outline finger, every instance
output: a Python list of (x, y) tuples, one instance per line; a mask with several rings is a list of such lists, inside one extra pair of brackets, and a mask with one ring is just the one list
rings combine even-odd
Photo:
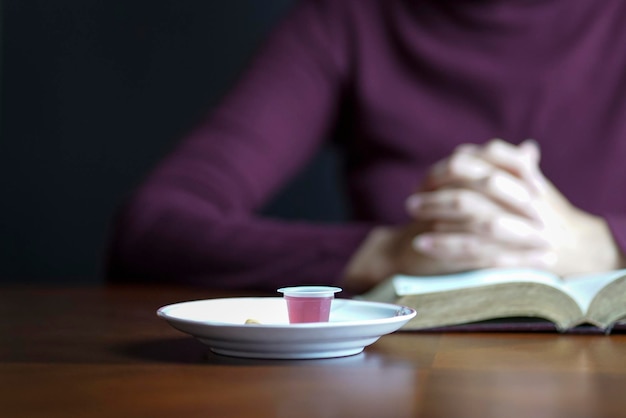
[(443, 189), (425, 193), (418, 193), (411, 196), (407, 199), (406, 206), (408, 213), (416, 219), (429, 221), (436, 220), (440, 221), (445, 220), (450, 221), (473, 220), (477, 221), (495, 216), (497, 213), (502, 212), (502, 208), (495, 202), (474, 190), (466, 189)]
[(535, 139), (529, 138), (520, 143), (519, 148), (522, 152), (526, 154), (526, 158), (532, 163), (539, 166), (541, 155), (539, 144)]
[(500, 169), (506, 170), (519, 177), (525, 172), (531, 160), (531, 150), (533, 149), (531, 143), (525, 144), (522, 148), (499, 139), (494, 139), (487, 142), (476, 154)]
[(429, 192), (416, 193), (408, 198), (405, 204), (408, 213), (415, 218), (439, 218), (444, 219), (461, 218), (491, 215), (503, 210), (512, 212), (536, 221), (540, 220), (535, 203), (531, 194), (521, 181), (504, 172), (498, 171), (487, 177), (479, 180), (466, 183), (462, 187), (437, 189)]
[(487, 162), (500, 169), (508, 172), (512, 175), (525, 181), (533, 192), (539, 192), (540, 188), (537, 182), (536, 172), (540, 172), (538, 168), (540, 157), (540, 152), (538, 144), (535, 140), (529, 139), (525, 140), (518, 146), (506, 142), (499, 139), (495, 139), (488, 142), (482, 149), (474, 151), (474, 155), (483, 159)]
[(462, 151), (455, 151), (451, 156), (435, 164), (429, 172), (426, 181), (426, 190), (433, 190), (444, 187), (454, 186), (459, 184), (477, 181), (492, 175), (496, 168), (491, 163), (480, 157), (468, 152)]
[(429, 191), (447, 187), (464, 187), (471, 188), (484, 193), (506, 208), (535, 220), (540, 220), (535, 208), (530, 203), (532, 197), (538, 194), (537, 184), (543, 183), (543, 177), (537, 167), (539, 152), (536, 142), (529, 140), (522, 143), (519, 147), (500, 140), (492, 140), (483, 147), (479, 147), (470, 144), (459, 146), (451, 156), (436, 164), (430, 172), (426, 182), (424, 190)]
[(457, 222), (443, 221), (435, 222), (432, 227), (433, 232), (464, 233), (470, 233), (478, 235), (492, 241), (503, 245), (532, 248), (535, 247), (548, 247), (550, 243), (546, 239), (542, 230), (532, 223), (522, 218), (505, 214), (489, 218)]
[(473, 154), (480, 150), (480, 145), (469, 143), (466, 143), (459, 145), (455, 148), (455, 152), (462, 152), (466, 153)]
[(529, 188), (519, 179), (503, 171), (496, 171), (493, 175), (482, 180), (468, 185), (475, 190), (484, 194), (500, 204), (502, 206), (524, 216), (537, 220), (540, 218), (533, 204), (534, 200)]
[(487, 261), (489, 267), (498, 268), (534, 268), (544, 270), (552, 270), (556, 262), (556, 256), (553, 251), (545, 249), (531, 249), (533, 250), (509, 251), (503, 251), (494, 255), (492, 259)]
[(421, 234), (413, 240), (413, 245), (416, 250), (431, 257), (458, 261), (459, 260), (482, 260), (488, 258), (488, 255), (499, 249), (490, 241), (483, 237), (473, 234), (463, 233), (442, 233), (431, 232)]
[(522, 143), (519, 147), (499, 139), (492, 139), (484, 145), (466, 144), (459, 145), (450, 156), (434, 165), (430, 173), (433, 182), (440, 186), (442, 182), (476, 180), (490, 174), (496, 169), (507, 171), (520, 178), (527, 170), (528, 165), (532, 162), (538, 163), (538, 148), (535, 141), (529, 140)]
[(445, 233), (426, 233), (417, 237), (413, 242), (415, 250), (429, 257), (470, 268), (519, 267), (550, 268), (555, 262), (556, 258), (552, 250), (548, 248), (520, 248), (512, 246), (504, 246), (483, 237), (471, 234)]
[(549, 189), (549, 182), (544, 176), (539, 167), (539, 163), (541, 156), (539, 145), (534, 139), (528, 139), (520, 144), (520, 149), (525, 152), (530, 162), (528, 170), (525, 174), (524, 180), (529, 184), (534, 192), (540, 195), (545, 195)]
[[(486, 265), (484, 259), (476, 256), (472, 256), (469, 247), (475, 243), (468, 241), (465, 242), (459, 238), (461, 235), (455, 235), (456, 239), (452, 241), (447, 240), (443, 241), (438, 234), (427, 233), (417, 237), (412, 241), (412, 246), (416, 253), (440, 266), (440, 270), (447, 271), (457, 271), (470, 270), (484, 268)], [(454, 236), (451, 234), (446, 234), (448, 238)], [(468, 248), (464, 249), (465, 244)]]

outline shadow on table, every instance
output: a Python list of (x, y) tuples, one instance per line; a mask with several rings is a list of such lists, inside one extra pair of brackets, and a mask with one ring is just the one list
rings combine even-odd
[(293, 360), (277, 359), (254, 359), (231, 357), (212, 353), (207, 346), (192, 338), (168, 338), (123, 345), (117, 348), (119, 354), (138, 360), (150, 362), (192, 364), (246, 366), (257, 365), (300, 365), (304, 366), (311, 365), (319, 366), (325, 364), (335, 366), (339, 365), (346, 366), (380, 365), (384, 360), (379, 354), (366, 351), (356, 355), (336, 358), (322, 359)]
[(151, 340), (121, 345), (116, 347), (116, 351), (120, 354), (130, 357), (135, 360), (141, 360), (151, 362), (156, 362), (192, 364), (206, 363), (207, 348), (200, 343), (192, 338), (170, 338), (164, 339)]

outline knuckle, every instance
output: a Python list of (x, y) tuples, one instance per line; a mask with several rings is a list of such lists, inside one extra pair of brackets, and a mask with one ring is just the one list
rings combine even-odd
[(465, 256), (471, 257), (475, 257), (481, 254), (483, 247), (480, 241), (477, 237), (473, 236), (465, 236), (461, 241), (460, 250), (461, 248), (461, 253)]
[(477, 206), (475, 201), (473, 192), (466, 190), (459, 190), (455, 195), (452, 200), (453, 208), (461, 212), (466, 212), (464, 213), (470, 212)]
[(491, 219), (484, 219), (478, 223), (478, 232), (482, 234), (490, 237), (494, 237), (498, 235), (499, 225), (496, 219), (489, 218)]
[(491, 154), (496, 154), (500, 152), (508, 146), (506, 142), (499, 138), (495, 138), (490, 140), (486, 143), (486, 144), (484, 149), (486, 153)]
[(484, 192), (490, 194), (495, 194), (498, 192), (500, 185), (502, 182), (501, 174), (497, 173), (492, 174), (492, 175), (485, 177), (482, 183), (482, 187)]
[(448, 161), (447, 167), (446, 167), (449, 175), (459, 175), (462, 171), (463, 159), (462, 155), (458, 153), (453, 153), (450, 157)]

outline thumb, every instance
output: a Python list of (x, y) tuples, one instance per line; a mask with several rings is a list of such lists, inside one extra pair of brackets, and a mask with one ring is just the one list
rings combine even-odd
[(520, 150), (527, 156), (528, 160), (536, 165), (538, 165), (540, 161), (541, 154), (539, 145), (537, 141), (533, 139), (525, 139), (519, 146)]
[(536, 193), (541, 194), (546, 191), (546, 181), (539, 167), (539, 163), (541, 158), (541, 153), (539, 145), (537, 141), (533, 139), (527, 139), (521, 143), (520, 142), (519, 148), (524, 154), (526, 163), (525, 170), (523, 174), (524, 179), (532, 188)]

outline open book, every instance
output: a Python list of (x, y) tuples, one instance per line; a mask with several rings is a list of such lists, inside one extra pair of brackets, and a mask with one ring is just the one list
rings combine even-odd
[(367, 300), (387, 302), (408, 306), (417, 310), (417, 316), (404, 326), (403, 330), (419, 330), (445, 327), (501, 318), (541, 318), (552, 322), (558, 331), (567, 331), (579, 325), (590, 324), (608, 333), (617, 321), (626, 319), (626, 270), (620, 270), (562, 278), (547, 272), (530, 269), (486, 269), (447, 275), (423, 277), (397, 275), (361, 296)]

